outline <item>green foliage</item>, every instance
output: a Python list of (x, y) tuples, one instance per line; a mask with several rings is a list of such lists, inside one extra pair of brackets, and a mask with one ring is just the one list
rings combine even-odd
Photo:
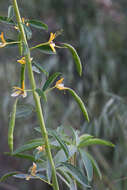
[(37, 21), (39, 20), (31, 19), (33, 20), (28, 20), (28, 23), (32, 26), (38, 29), (48, 30), (48, 26), (44, 23), (41, 21)]
[(59, 72), (55, 72), (57, 73), (52, 74), (47, 80), (44, 85), (42, 89), (44, 92), (48, 87), (49, 89), (49, 87), (54, 81), (57, 77), (61, 75), (61, 73)]
[(7, 17), (0, 16), (0, 21), (7, 24), (14, 24), (13, 20)]
[[(67, 43), (58, 43), (53, 41), (60, 32), (50, 33), (50, 38), (48, 42), (41, 43), (33, 47), (29, 47), (27, 40), (32, 40), (32, 31), (30, 25), (36, 29), (48, 30), (48, 26), (42, 22), (34, 19), (30, 20), (21, 18), (19, 12), (16, 0), (13, 0), (13, 5), (9, 6), (8, 11), (8, 16), (6, 17), (0, 16), (0, 21), (4, 23), (11, 24), (17, 27), (18, 34), (17, 35), (17, 41), (4, 39), (1, 32), (1, 48), (5, 46), (11, 46), (18, 45), (20, 55), (25, 56), (24, 59), (25, 63), (21, 63), (21, 74), (20, 79), (21, 83), (20, 87), (15, 87), (15, 96), (26, 98), (25, 93), (28, 91), (33, 93), (33, 95), (35, 106), (32, 104), (24, 104), (16, 107), (17, 103), (17, 98), (14, 104), (9, 125), (8, 138), (8, 143), (11, 153), (8, 153), (8, 155), (28, 160), (33, 162), (33, 164), (26, 173), (16, 172), (9, 173), (5, 175), (0, 179), (3, 181), (9, 177), (13, 176), (17, 178), (29, 180), (30, 179), (39, 179), (52, 186), (54, 190), (59, 190), (59, 186), (57, 176), (68, 186), (70, 190), (77, 190), (79, 186), (79, 188), (91, 188), (91, 184), (94, 178), (94, 173), (95, 171), (101, 180), (102, 176), (97, 163), (90, 153), (89, 146), (94, 145), (103, 145), (113, 147), (115, 145), (108, 141), (97, 138), (87, 133), (81, 133), (77, 130), (71, 129), (72, 134), (68, 135), (66, 131), (65, 133), (64, 127), (58, 127), (52, 130), (47, 128), (44, 121), (40, 98), (44, 98), (46, 105), (48, 97), (46, 94), (55, 88), (62, 91), (68, 90), (78, 105), (86, 120), (89, 122), (89, 118), (87, 110), (83, 102), (76, 92), (70, 88), (64, 86), (62, 82), (63, 78), (57, 81), (55, 86), (53, 83), (61, 74), (60, 72), (56, 72), (49, 76), (45, 83), (43, 83), (43, 78), (41, 78), (41, 86), (38, 80), (38, 86), (36, 83), (33, 71), (39, 70), (39, 74), (43, 77), (43, 73), (47, 77), (49, 72), (46, 71), (41, 65), (36, 63), (36, 61), (32, 62), (32, 58), (30, 56), (32, 50), (40, 49), (42, 53), (51, 54), (56, 54), (57, 51), (56, 48), (67, 48), (71, 53), (76, 66), (77, 71), (80, 76), (82, 75), (82, 66), (81, 61), (74, 47)], [(40, 129), (36, 128), (36, 132), (37, 130), (41, 136), (40, 138), (33, 139), (25, 144), (17, 148), (13, 152), (13, 136), (15, 124), (15, 118), (27, 118), (32, 115), (33, 111), (37, 111), (38, 121), (40, 125)], [(112, 100), (106, 104), (100, 119), (101, 120), (108, 109), (112, 104)], [(25, 76), (28, 76), (31, 85), (31, 89), (26, 90), (25, 83)], [(35, 67), (32, 72), (32, 66)], [(83, 168), (80, 168), (82, 164)], [(42, 88), (42, 83), (44, 84)]]

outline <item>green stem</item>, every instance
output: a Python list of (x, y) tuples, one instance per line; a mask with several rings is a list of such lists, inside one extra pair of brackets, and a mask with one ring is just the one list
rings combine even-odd
[[(52, 156), (49, 142), (48, 137), (47, 131), (45, 125), (42, 110), (41, 106), (40, 99), (37, 93), (34, 89), (36, 89), (36, 85), (32, 69), (30, 53), (30, 51), (28, 47), (28, 51), (26, 56), (25, 56), (27, 64), (29, 77), (30, 83), (33, 90), (33, 95), (36, 107), (37, 114), (40, 125), (42, 136), (44, 139), (46, 148), (46, 152), (51, 165), (52, 171), (52, 175), (53, 189), (55, 190), (59, 190), (59, 187), (57, 179), (55, 166), (53, 161), (53, 157)], [(27, 48), (28, 46), (28, 45), (26, 37), (22, 23), (22, 22), (18, 6), (17, 1), (18, 0), (13, 0), (13, 4), (16, 16), (19, 29), (21, 33), (22, 38)]]
[(41, 46), (44, 46), (49, 44), (49, 42), (44, 42), (46, 43), (42, 43), (37, 45), (30, 48), (30, 50), (32, 50)]

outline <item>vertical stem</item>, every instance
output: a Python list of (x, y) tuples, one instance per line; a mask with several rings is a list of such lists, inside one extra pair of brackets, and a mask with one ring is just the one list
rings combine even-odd
[[(57, 179), (55, 167), (52, 156), (49, 142), (48, 137), (47, 131), (46, 129), (44, 120), (42, 110), (40, 101), (40, 97), (38, 95), (35, 90), (36, 89), (36, 85), (32, 69), (30, 54), (30, 51), (28, 47), (28, 51), (25, 57), (26, 59), (28, 69), (28, 73), (31, 86), (33, 90), (33, 95), (35, 103), (37, 114), (40, 125), (42, 136), (44, 138), (46, 149), (47, 156), (50, 162), (52, 170), (52, 175), (53, 189), (55, 190), (59, 190), (59, 187)], [(19, 29), (21, 33), (22, 39), (23, 41), (27, 48), (28, 46), (28, 45), (26, 37), (22, 23), (22, 22), (18, 6), (17, 1), (18, 0), (13, 0), (13, 4), (16, 16)]]

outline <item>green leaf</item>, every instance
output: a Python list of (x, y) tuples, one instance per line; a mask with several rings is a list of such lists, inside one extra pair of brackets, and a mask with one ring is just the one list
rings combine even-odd
[(77, 95), (75, 91), (70, 88), (66, 89), (69, 91), (76, 101), (80, 108), (84, 116), (89, 123), (89, 117), (87, 111), (83, 102), (79, 96)]
[(42, 96), (42, 99), (46, 102), (47, 102), (47, 98), (44, 91), (38, 88), (37, 87), (36, 91), (41, 98)]
[(30, 40), (32, 36), (32, 32), (29, 26), (26, 26), (24, 23), (23, 25), (27, 39)]
[(80, 149), (80, 152), (83, 163), (86, 170), (87, 175), (88, 179), (88, 181), (92, 181), (93, 175), (93, 168), (91, 160), (90, 160), (85, 152), (85, 151)]
[(63, 150), (67, 158), (69, 158), (69, 151), (67, 146), (61, 138), (56, 132), (52, 132), (53, 137), (55, 137), (55, 138), (58, 142)]
[(48, 78), (49, 74), (40, 64), (39, 64), (33, 61), (32, 64), (38, 68), (40, 72), (44, 73)]
[(74, 177), (76, 181), (77, 181), (82, 185), (85, 187), (91, 188), (90, 187), (88, 183), (88, 181), (86, 177), (86, 175), (85, 177), (83, 173), (82, 175), (82, 173), (79, 169), (79, 168), (72, 165), (66, 162), (64, 162), (60, 164), (66, 168), (66, 172), (72, 175), (72, 177)]
[(48, 30), (48, 26), (44, 23), (41, 21), (35, 20), (34, 19), (26, 21), (32, 26), (39, 29)]
[(74, 47), (69, 44), (65, 43), (62, 43), (63, 46), (69, 49), (72, 55), (76, 65), (77, 70), (80, 76), (82, 75), (82, 65), (79, 57)]
[(8, 19), (8, 17), (6, 17), (0, 16), (0, 22), (2, 22), (8, 24), (14, 24), (14, 21), (12, 19)]
[(58, 169), (57, 169), (56, 173), (59, 178), (70, 188), (70, 181), (72, 180), (70, 176), (68, 176), (70, 175), (66, 173), (63, 167), (62, 167)]
[(36, 161), (34, 157), (34, 156), (27, 154), (18, 153), (18, 154), (13, 155), (16, 157), (25, 159), (30, 160), (33, 162), (35, 162)]
[(47, 44), (45, 45), (40, 45), (36, 47), (38, 49), (42, 52), (46, 54), (56, 54), (56, 53), (52, 51), (51, 47)]
[(2, 182), (6, 180), (7, 178), (19, 173), (20, 172), (15, 171), (13, 172), (9, 172), (4, 175), (0, 178), (0, 182)]
[(23, 179), (26, 179), (29, 175), (30, 174), (25, 174), (19, 173), (21, 174), (17, 174), (12, 177)]
[(13, 18), (14, 16), (14, 9), (12, 5), (11, 4), (8, 8), (8, 18), (9, 20)]
[(52, 171), (50, 162), (48, 161), (47, 161), (46, 174), (49, 184), (51, 181), (52, 175)]
[(94, 158), (87, 152), (86, 153), (88, 157), (91, 161), (94, 169), (98, 176), (99, 176), (100, 180), (102, 179), (102, 175), (98, 165)]
[(49, 183), (46, 181), (46, 177), (44, 175), (40, 174), (36, 174), (36, 176), (34, 176), (27, 174), (17, 174), (12, 177), (23, 179), (26, 179), (29, 175), (30, 179), (39, 179), (44, 180), (42, 181)]
[(76, 145), (78, 145), (80, 140), (79, 137), (79, 131), (78, 130), (74, 130), (71, 126), (70, 128), (72, 132), (73, 137), (73, 141), (74, 145), (78, 146)]
[(22, 117), (26, 118), (24, 117), (29, 117), (32, 113), (34, 109), (33, 105), (29, 104), (25, 104), (23, 105), (19, 105), (17, 108), (16, 114), (16, 118), (24, 118)]
[(110, 143), (112, 142), (107, 141), (97, 138), (92, 138), (94, 139), (89, 139), (85, 141), (81, 141), (78, 146), (80, 148), (81, 148), (92, 145), (104, 145), (114, 147), (114, 144)]
[(17, 103), (18, 99), (16, 97), (13, 107), (12, 112), (10, 118), (9, 124), (8, 135), (8, 145), (10, 149), (11, 152), (13, 152), (13, 136), (15, 125), (16, 111)]
[(70, 185), (70, 190), (77, 190), (77, 186), (74, 181), (75, 180), (71, 180)]
[(12, 153), (12, 155), (14, 155), (18, 154), (22, 152), (28, 151), (36, 148), (36, 147), (44, 145), (43, 139), (42, 142), (37, 142), (25, 144), (26, 145), (21, 146)]
[(57, 73), (52, 74), (47, 80), (44, 85), (42, 89), (44, 91), (50, 86), (59, 75), (61, 75), (61, 73), (59, 72), (55, 72)]
[(68, 156), (66, 156), (64, 151), (63, 150), (62, 148), (59, 152), (58, 150), (57, 154), (54, 156), (54, 160), (56, 167), (60, 165), (59, 164), (62, 162), (65, 162), (74, 155), (77, 150), (77, 147), (73, 145), (68, 145), (70, 146), (67, 146), (69, 150), (69, 158), (66, 157)]

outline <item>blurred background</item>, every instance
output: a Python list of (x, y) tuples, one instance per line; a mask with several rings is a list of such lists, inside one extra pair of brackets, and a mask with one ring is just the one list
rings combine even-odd
[[(57, 71), (62, 72), (65, 79), (64, 83), (75, 90), (83, 100), (89, 112), (90, 120), (89, 124), (85, 121), (76, 104), (70, 96), (56, 90), (48, 96), (48, 103), (44, 105), (44, 109), (45, 119), (47, 127), (55, 128), (62, 125), (66, 128), (70, 126), (81, 131), (81, 133), (88, 133), (112, 142), (116, 145), (114, 149), (100, 146), (94, 146), (89, 150), (99, 164), (104, 178), (100, 181), (95, 175), (92, 185), (94, 190), (127, 190), (127, 89), (126, 85), (127, 79), (127, 18), (127, 1), (125, 0), (52, 0), (31, 0), (27, 1), (23, 0), (18, 2), (22, 16), (30, 19), (34, 18), (44, 21), (49, 27), (49, 31), (37, 30), (32, 29), (33, 35), (30, 45), (48, 41), (50, 32), (54, 32), (63, 28), (63, 34), (55, 40), (59, 42), (66, 42), (72, 44), (76, 49), (81, 59), (83, 66), (83, 73), (82, 78), (78, 76), (71, 54), (66, 50), (58, 50), (56, 55), (46, 55), (39, 52), (33, 51), (32, 55), (36, 61), (40, 63), (51, 74)], [(14, 99), (10, 96), (12, 87), (19, 84), (20, 65), (15, 62), (19, 56), (17, 48), (12, 48), (1, 48), (0, 53), (0, 132), (0, 176), (9, 171), (20, 171), (25, 172), (33, 164), (27, 161), (16, 158), (10, 157), (4, 154), (9, 151), (7, 143), (7, 137), (9, 114), (11, 110)], [(16, 120), (15, 137), (15, 149), (28, 140), (38, 135), (33, 129), (37, 124), (36, 117), (34, 113), (26, 118), (20, 118)], [(30, 190), (41, 189), (50, 190), (50, 188), (41, 182), (34, 180), (28, 181), (9, 178), (6, 182), (0, 185), (0, 190)], [(13, 27), (0, 22), (0, 32), (4, 32), (7, 38), (16, 39), (17, 33)], [(11, 1), (0, 0), (0, 15), (7, 16), (7, 9)], [(32, 101), (32, 95), (28, 93), (28, 98), (19, 101), (22, 103), (30, 104)], [(46, 77), (34, 74), (39, 86), (41, 80), (44, 81)], [(61, 190), (67, 189), (61, 185)], [(27, 88), (29, 88), (29, 84), (27, 81)]]

